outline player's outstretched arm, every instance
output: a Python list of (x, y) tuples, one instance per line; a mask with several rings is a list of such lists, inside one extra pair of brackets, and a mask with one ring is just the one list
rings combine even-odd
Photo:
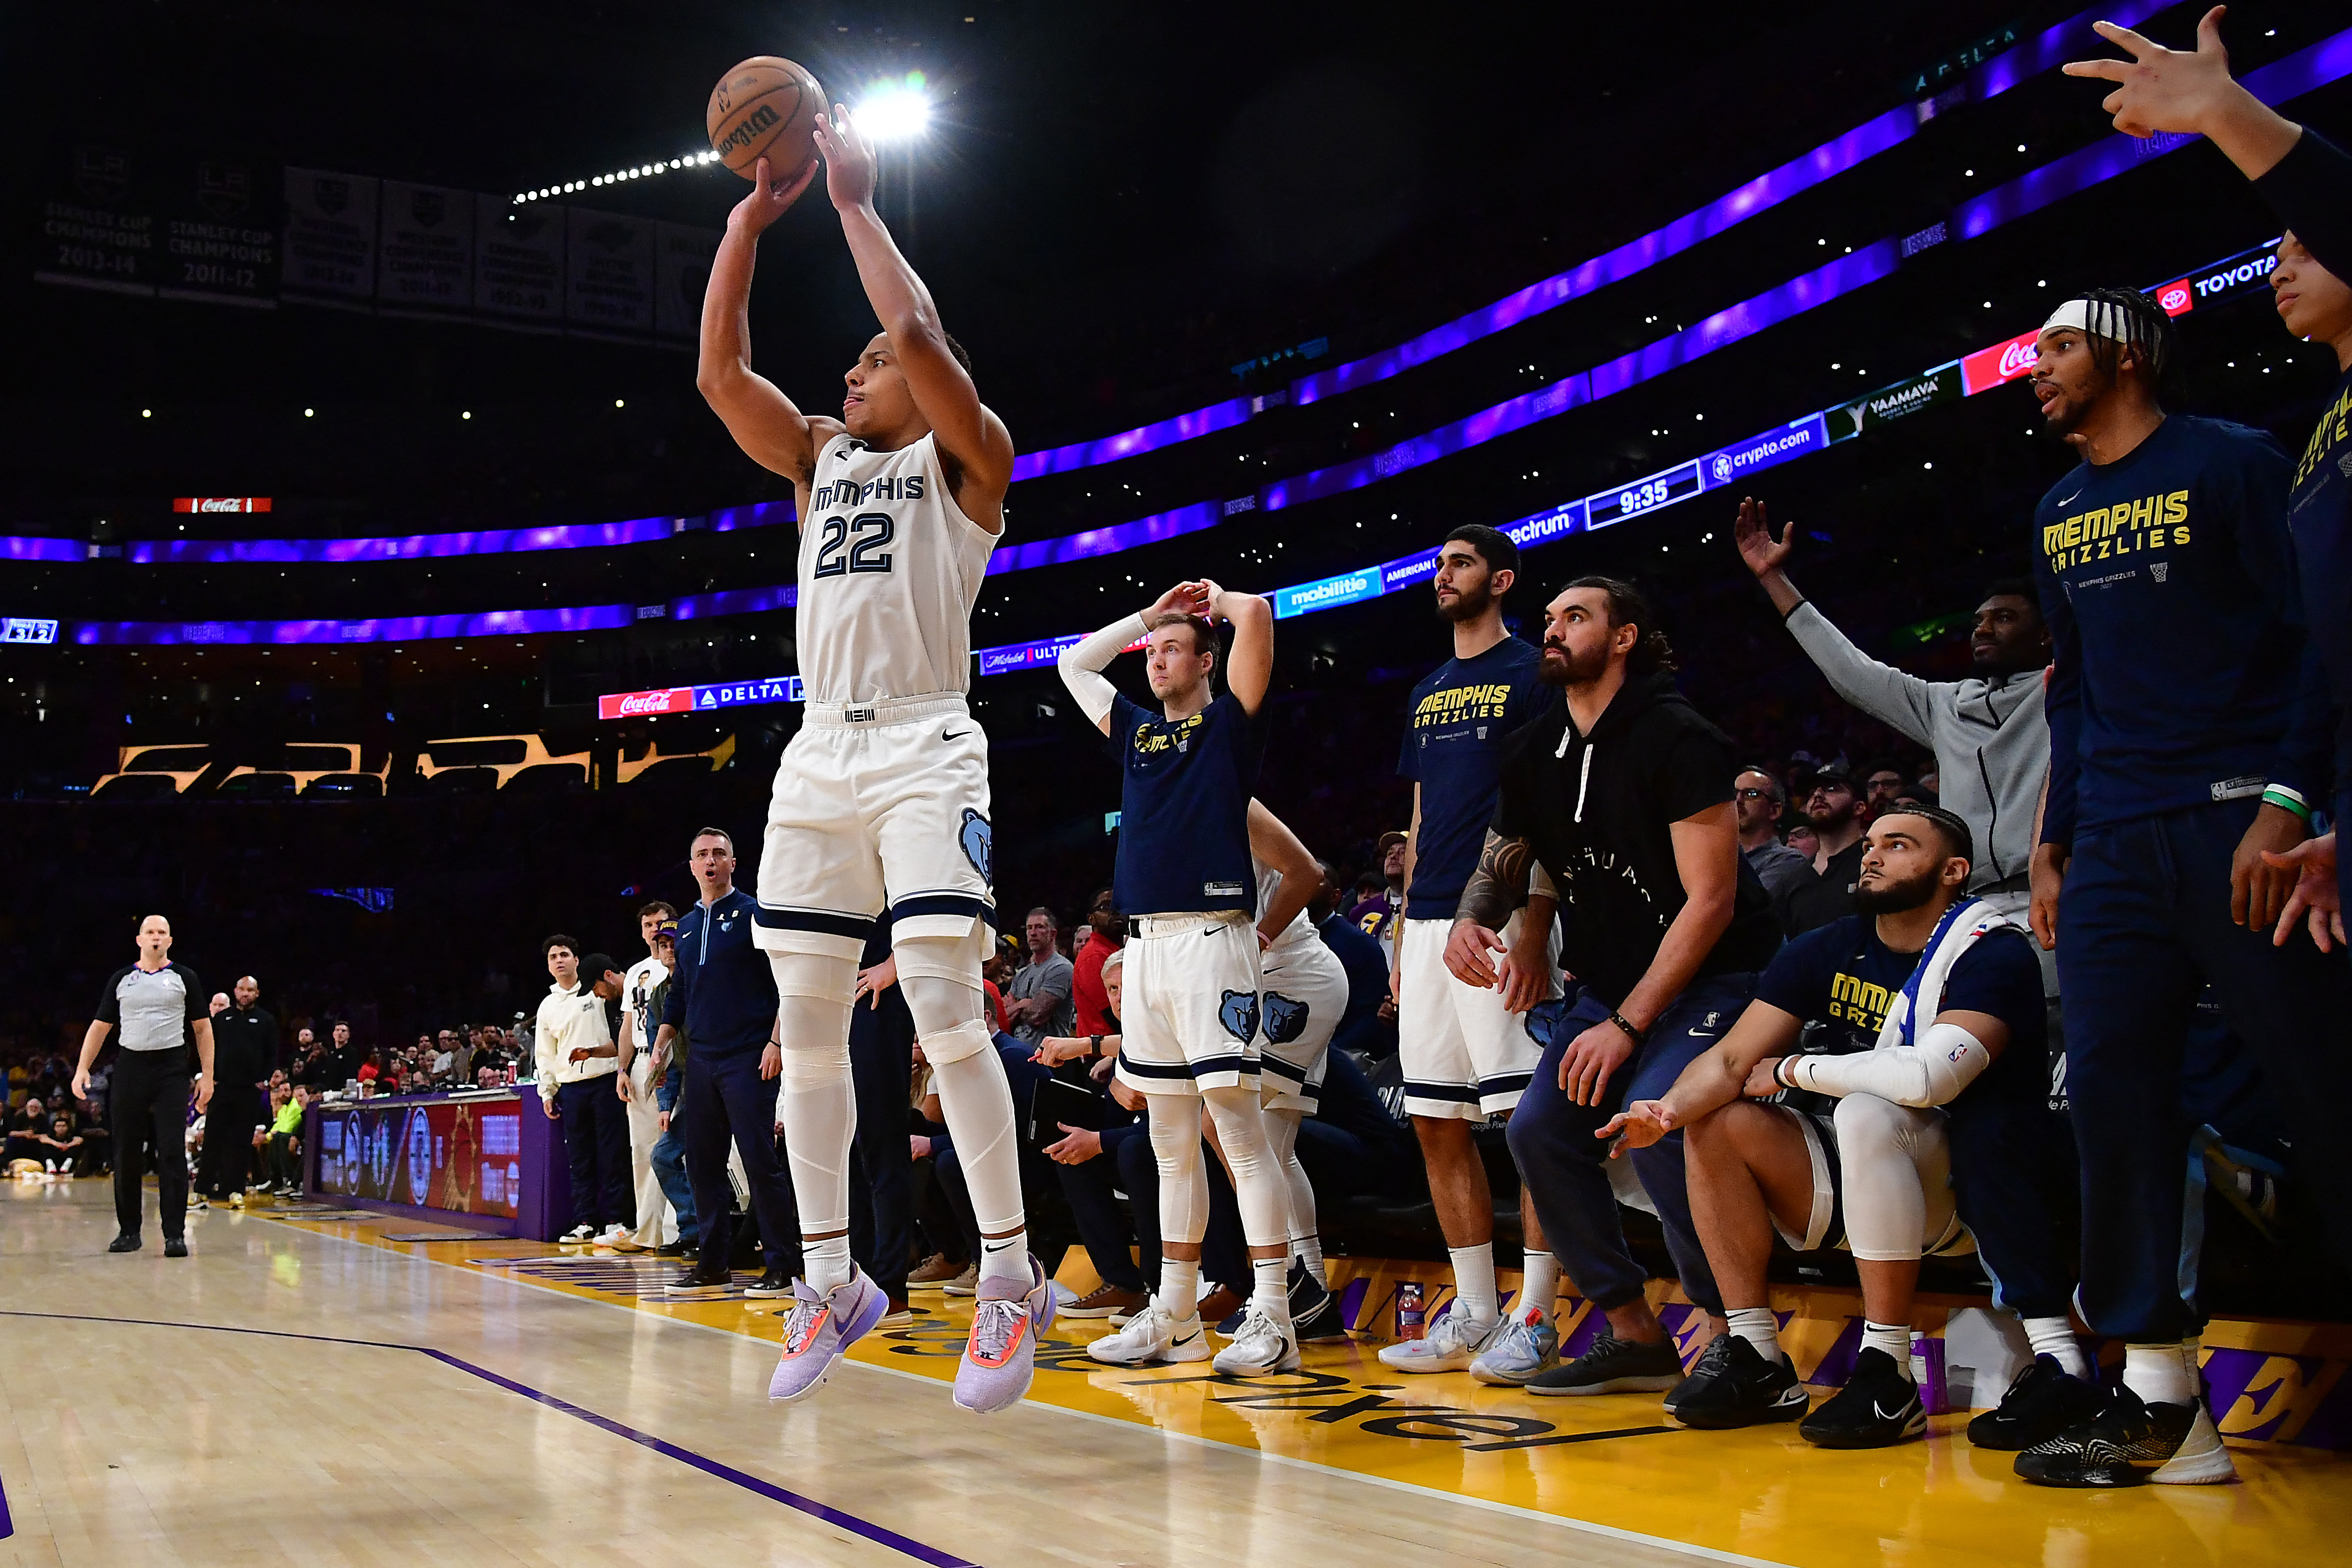
[(1254, 797), (1247, 807), (1247, 828), (1252, 857), (1281, 873), (1281, 879), (1257, 927), (1263, 946), (1280, 935), (1324, 886), (1324, 877), (1318, 862), (1290, 829)]
[(1801, 1032), (1802, 1020), (1770, 1003), (1752, 1001), (1723, 1038), (1685, 1068), (1666, 1094), (1659, 1100), (1635, 1102), (1596, 1131), (1595, 1136), (1606, 1139), (1623, 1138), (1625, 1149), (1645, 1147), (1740, 1097), (1758, 1066), (1788, 1054)]
[(2119, 131), (2142, 139), (2159, 132), (2204, 134), (2250, 179), (2260, 179), (2294, 148), (2304, 129), (2269, 108), (2232, 78), (2219, 27), (2227, 7), (2215, 5), (2200, 19), (2196, 49), (2179, 52), (2158, 45), (2134, 31), (2101, 20), (2093, 26), (2101, 36), (2133, 57), (2128, 62), (2109, 59), (2069, 62), (2062, 68), (2065, 75), (2107, 80), (2118, 84), (2102, 104)]
[(816, 175), (815, 162), (788, 182), (773, 183), (764, 157), (756, 165), (753, 190), (730, 212), (706, 289), (701, 322), (697, 386), (740, 446), (754, 460), (805, 487), (812, 477), (818, 446), (840, 429), (836, 421), (809, 419), (777, 387), (752, 371), (747, 309), (759, 235), (786, 212)]
[(1226, 590), (1213, 581), (1203, 579), (1201, 586), (1207, 591), (1207, 612), (1212, 618), (1225, 620), (1234, 626), (1234, 640), (1228, 657), (1227, 682), (1229, 691), (1249, 715), (1255, 716), (1270, 685), (1273, 653), (1273, 615), (1271, 602), (1260, 596)]
[(957, 503), (968, 517), (992, 531), (1002, 531), (1002, 500), (1010, 483), (1014, 455), (1012, 440), (1003, 422), (982, 405), (971, 377), (950, 350), (934, 300), (875, 210), (876, 161), (871, 145), (844, 108), (836, 104), (833, 116), (818, 115), (813, 137), (825, 162), (828, 193), (839, 214), (866, 295), (886, 333), (918, 408), (934, 431), (938, 445), (955, 466), (950, 475)]

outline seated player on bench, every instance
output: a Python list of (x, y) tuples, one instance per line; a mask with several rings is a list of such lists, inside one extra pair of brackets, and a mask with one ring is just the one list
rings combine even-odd
[[(1636, 1102), (1599, 1130), (1622, 1154), (1683, 1128), (1694, 1221), (1723, 1296), (1729, 1331), (1713, 1343), (1664, 1405), (1685, 1426), (1718, 1428), (1803, 1417), (1799, 1433), (1822, 1448), (1876, 1448), (1920, 1437), (1927, 1418), (1910, 1371), (1911, 1319), (1921, 1256), (1969, 1251), (1975, 1242), (1956, 1210), (1948, 1121), (1958, 1115), (2032, 1106), (2041, 1092), (2045, 1023), (2039, 966), (2021, 927), (1965, 894), (1972, 848), (1967, 825), (1937, 807), (1905, 807), (1884, 813), (1871, 828), (1854, 898), (1860, 911), (1787, 944), (1765, 971), (1754, 1000), (1718, 1043), (1686, 1067), (1664, 1099)], [(1808, 1416), (1809, 1396), (1778, 1343), (1766, 1267), (1774, 1230), (1797, 1251), (1845, 1246), (1858, 1262), (1865, 1317), (1864, 1343), (1845, 1388)], [(1844, 1054), (1792, 1054), (1805, 1022), (1881, 1014), (1874, 1049)]]

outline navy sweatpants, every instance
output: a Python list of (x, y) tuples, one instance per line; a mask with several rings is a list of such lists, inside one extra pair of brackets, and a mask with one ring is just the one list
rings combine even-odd
[(2092, 1330), (2136, 1343), (2177, 1342), (2202, 1326), (2179, 1292), (2187, 1150), (2192, 1127), (2181, 1093), (2184, 1042), (2200, 990), (2210, 983), (2230, 1029), (2251, 1049), (2273, 1095), (2338, 1257), (2352, 1266), (2352, 1141), (2342, 1134), (2352, 1093), (2352, 966), (2299, 936), (2282, 948), (2228, 918), (2231, 856), (2260, 804), (2252, 799), (2193, 807), (2078, 835), (2059, 902), (2057, 956), (2065, 1026), (2069, 1101), (2080, 1157), (2084, 1237), (2081, 1301)]
[(912, 1165), (907, 1131), (914, 1028), (895, 988), (882, 998), (896, 1009), (862, 1005), (854, 1010), (849, 1049), (856, 1120), (850, 1176), (850, 1238), (852, 1257), (888, 1298), (903, 1301), (912, 1240)]
[[(1508, 1123), (1508, 1144), (1548, 1242), (1573, 1287), (1606, 1312), (1641, 1297), (1647, 1276), (1628, 1249), (1605, 1164), (1609, 1145), (1593, 1134), (1630, 1100), (1661, 1097), (1692, 1060), (1712, 1047), (1753, 998), (1757, 976), (1738, 972), (1695, 980), (1653, 1025), (1647, 1042), (1616, 1070), (1599, 1105), (1577, 1106), (1559, 1085), (1559, 1065), (1572, 1041), (1589, 1027), (1607, 1021), (1612, 1005), (1587, 989), (1573, 991), (1532, 1080)], [(1723, 1305), (1690, 1215), (1681, 1132), (1631, 1155), (1635, 1172), (1658, 1213), (1685, 1294), (1706, 1312), (1719, 1315)]]
[(730, 1254), (731, 1190), (726, 1168), (730, 1136), (741, 1158), (768, 1266), (797, 1272), (800, 1261), (799, 1228), (789, 1181), (778, 1159), (774, 1126), (777, 1082), (760, 1078), (758, 1050), (718, 1055), (698, 1044), (688, 1059), (677, 1110), (685, 1124), (687, 1172), (692, 1190), (701, 1260), (723, 1266)]
[(1948, 1126), (1953, 1186), (1958, 1215), (1976, 1238), (1979, 1260), (1994, 1284), (1996, 1303), (2027, 1319), (2066, 1316), (2074, 1285), (2074, 1258), (2067, 1245), (2063, 1211), (2075, 1180), (2076, 1163), (2069, 1123), (2050, 1108), (2038, 1081), (2031, 1096), (1983, 1098), (1964, 1095), (1950, 1110)]
[(587, 1224), (601, 1231), (615, 1224), (630, 1225), (635, 1218), (625, 1103), (617, 1099), (614, 1074), (605, 1073), (557, 1085), (556, 1101), (569, 1162), (572, 1219), (575, 1225)]

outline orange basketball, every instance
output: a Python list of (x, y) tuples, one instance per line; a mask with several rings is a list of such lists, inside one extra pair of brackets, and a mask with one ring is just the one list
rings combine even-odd
[(795, 175), (816, 156), (812, 137), (816, 115), (825, 107), (823, 89), (812, 74), (799, 64), (779, 57), (765, 56), (748, 58), (729, 70), (713, 89), (706, 110), (709, 141), (728, 168), (748, 179), (754, 178), (757, 160), (768, 158), (772, 177), (781, 180)]

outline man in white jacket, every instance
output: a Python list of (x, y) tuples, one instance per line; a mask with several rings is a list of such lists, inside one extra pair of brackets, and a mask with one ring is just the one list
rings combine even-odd
[(605, 1080), (617, 1071), (616, 1052), (604, 1001), (581, 977), (579, 944), (566, 936), (551, 936), (542, 944), (552, 985), (538, 1009), (534, 1032), (535, 1076), (542, 1107), (549, 1119), (562, 1119), (570, 1166), (573, 1227), (562, 1239), (609, 1246), (624, 1235), (630, 1210), (629, 1155), (626, 1108)]
[[(1845, 701), (1937, 754), (1939, 803), (1967, 823), (1979, 851), (1967, 891), (2000, 912), (2022, 917), (2030, 903), (2029, 864), (2036, 833), (2036, 810), (2050, 759), (2042, 674), (2052, 656), (2050, 635), (2032, 584), (2026, 580), (1994, 584), (1974, 613), (1971, 677), (1958, 682), (1931, 682), (1868, 658), (1793, 586), (1785, 569), (1794, 549), (1794, 523), (1775, 539), (1763, 502), (1748, 499), (1741, 504), (1735, 529), (1736, 546), (1800, 644)], [(2054, 972), (2045, 957), (2045, 995), (2055, 994)]]

